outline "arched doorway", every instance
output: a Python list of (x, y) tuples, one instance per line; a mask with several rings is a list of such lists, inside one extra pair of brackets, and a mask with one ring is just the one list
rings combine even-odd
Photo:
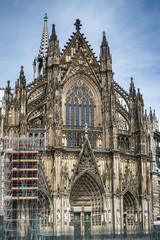
[(29, 206), (29, 226), (28, 239), (30, 239), (29, 235), (30, 236), (32, 233), (33, 239), (37, 236), (37, 234), (43, 235), (46, 230), (51, 230), (53, 227), (52, 207), (51, 199), (49, 197), (45, 192), (40, 189), (39, 189), (37, 193), (37, 199), (33, 201), (30, 201)]
[(138, 213), (138, 207), (137, 202), (135, 198), (131, 192), (129, 191), (128, 191), (124, 194), (123, 201), (123, 226), (124, 234), (129, 233), (127, 234), (131, 234), (136, 233), (136, 232), (138, 229), (138, 220), (139, 222)]
[[(94, 228), (99, 229), (97, 227), (98, 225), (100, 230), (101, 228), (102, 220), (101, 218), (103, 210), (103, 189), (98, 182), (93, 175), (88, 172), (85, 172), (85, 173), (81, 175), (75, 183), (72, 189), (70, 196), (71, 212), (71, 216), (72, 222), (74, 226), (74, 231), (75, 239), (80, 239), (81, 235), (85, 235), (85, 239), (90, 239), (92, 234), (94, 234)], [(98, 234), (98, 232), (95, 233)]]

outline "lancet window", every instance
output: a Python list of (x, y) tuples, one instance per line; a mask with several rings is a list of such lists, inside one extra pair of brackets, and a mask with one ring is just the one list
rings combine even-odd
[[(84, 133), (68, 133), (67, 136), (67, 147), (71, 147), (72, 148), (77, 147), (81, 147), (83, 142), (85, 141), (85, 138)], [(95, 150), (96, 146), (97, 138), (96, 134), (89, 134), (88, 137), (90, 143), (93, 149), (94, 148)]]
[(83, 81), (81, 80), (77, 80), (79, 81), (74, 82), (72, 86), (68, 89), (66, 96), (66, 125), (69, 126), (85, 126), (85, 124), (86, 122), (88, 126), (90, 126), (94, 127), (94, 112), (95, 108), (94, 103), (94, 95), (92, 91), (88, 85)]

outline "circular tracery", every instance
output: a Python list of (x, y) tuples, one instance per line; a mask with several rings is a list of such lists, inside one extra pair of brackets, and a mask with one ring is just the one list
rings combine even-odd
[(93, 102), (94, 96), (93, 92), (92, 91), (89, 87), (84, 81), (80, 80), (79, 80), (75, 82), (74, 82), (68, 90), (66, 94), (67, 98), (67, 101), (73, 99), (74, 99), (79, 102), (79, 104), (83, 102), (88, 100), (89, 102)]

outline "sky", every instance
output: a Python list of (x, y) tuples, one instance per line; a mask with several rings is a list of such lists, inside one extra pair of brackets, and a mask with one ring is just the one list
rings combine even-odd
[(128, 92), (130, 83), (130, 78), (133, 77), (136, 89), (139, 88), (143, 96), (145, 107), (148, 113), (150, 108), (155, 109), (158, 119), (160, 119), (160, 26), (160, 0), (78, 0), (14, 0), (0, 0), (0, 17), (1, 15), (0, 25), (0, 88), (5, 88), (7, 85), (7, 80), (10, 80), (12, 88), (19, 75), (20, 71), (20, 66), (23, 65), (27, 83), (33, 82), (33, 59), (38, 56), (44, 23), (43, 17), (46, 12), (48, 15), (48, 24), (49, 34), (51, 34), (52, 24), (56, 25), (56, 33), (60, 43), (61, 51), (71, 35), (75, 30), (74, 22), (78, 17), (81, 21), (82, 25), (81, 31), (87, 39), (99, 60), (100, 48), (102, 40), (102, 32), (105, 31), (112, 56), (112, 64), (114, 75), (114, 80)]

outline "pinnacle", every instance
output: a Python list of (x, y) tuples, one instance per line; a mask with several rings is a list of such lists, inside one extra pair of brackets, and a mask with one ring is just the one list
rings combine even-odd
[(57, 38), (55, 30), (55, 24), (53, 24), (52, 27), (52, 31), (51, 38)]
[(46, 12), (45, 14), (44, 21), (44, 25), (42, 37), (41, 42), (39, 53), (40, 58), (41, 57), (45, 57), (47, 54), (48, 47), (49, 41), (49, 36), (48, 31), (47, 20), (48, 18)]

